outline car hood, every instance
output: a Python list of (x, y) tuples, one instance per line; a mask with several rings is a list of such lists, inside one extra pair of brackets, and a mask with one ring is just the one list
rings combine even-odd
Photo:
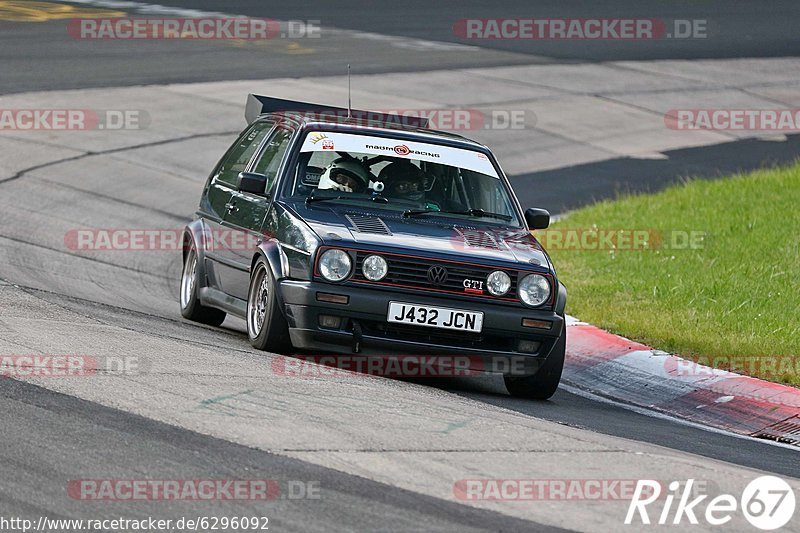
[(537, 240), (525, 229), (494, 225), (470, 224), (469, 220), (459, 221), (435, 217), (404, 218), (397, 212), (390, 212), (352, 206), (335, 206), (320, 204), (307, 204), (300, 202), (289, 205), (290, 209), (307, 223), (326, 245), (357, 246), (415, 253), (422, 255), (437, 254), (448, 255), (457, 260), (469, 255), (472, 260), (481, 259), (517, 263), (551, 269), (550, 262)]

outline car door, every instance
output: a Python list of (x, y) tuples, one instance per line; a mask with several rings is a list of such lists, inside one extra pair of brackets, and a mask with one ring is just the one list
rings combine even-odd
[(231, 263), (235, 265), (236, 280), (229, 284), (230, 294), (238, 298), (246, 299), (249, 286), (249, 271), (255, 249), (264, 237), (260, 231), (272, 201), (274, 188), (291, 141), (293, 130), (279, 124), (271, 131), (269, 136), (249, 165), (247, 171), (266, 176), (266, 185), (262, 195), (237, 190), (233, 191), (223, 222), (226, 230), (237, 236), (237, 240), (224, 257)]
[(206, 235), (205, 251), (206, 269), (209, 274), (210, 282), (217, 288), (230, 295), (240, 294), (236, 287), (241, 277), (238, 264), (232, 260), (231, 248), (236, 246), (237, 237), (225, 223), (225, 219), (236, 206), (231, 202), (233, 194), (237, 191), (238, 174), (245, 171), (274, 126), (273, 121), (259, 121), (250, 126), (229, 149), (213, 172), (208, 184), (205, 205), (201, 206), (202, 215), (210, 231), (210, 235)]

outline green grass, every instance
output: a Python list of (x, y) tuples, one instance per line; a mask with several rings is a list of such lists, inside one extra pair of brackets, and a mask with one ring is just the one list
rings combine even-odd
[(768, 169), (715, 181), (691, 181), (656, 194), (626, 197), (602, 202), (573, 212), (550, 228), (566, 239), (566, 229), (656, 230), (669, 245), (670, 235), (684, 236), (684, 232), (706, 232), (698, 248), (669, 249), (658, 245), (658, 239), (648, 241), (648, 249), (609, 251), (587, 250), (553, 245), (552, 234), (536, 232), (551, 255), (561, 280), (568, 286), (568, 312), (592, 324), (657, 348), (721, 368), (729, 369), (788, 384), (800, 385), (800, 164), (784, 168)]

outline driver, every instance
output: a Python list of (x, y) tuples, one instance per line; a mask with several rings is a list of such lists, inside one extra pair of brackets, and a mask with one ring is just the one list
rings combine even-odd
[(366, 190), (369, 182), (369, 172), (362, 164), (355, 160), (344, 158), (340, 158), (335, 160), (323, 171), (317, 189), (329, 189), (350, 192), (361, 193)]
[(418, 202), (423, 199), (425, 192), (425, 178), (421, 169), (409, 161), (397, 161), (387, 165), (380, 171), (378, 180), (385, 183), (386, 196)]

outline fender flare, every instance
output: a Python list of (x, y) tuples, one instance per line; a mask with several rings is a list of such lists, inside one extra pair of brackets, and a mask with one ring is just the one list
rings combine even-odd
[[(282, 250), (277, 240), (273, 239), (267, 239), (258, 246), (258, 250), (254, 254), (251, 262), (250, 269), (251, 277), (257, 261), (263, 258), (269, 267), (275, 281), (277, 282), (282, 279), (288, 277), (288, 259)], [(276, 287), (275, 293), (278, 301), (278, 307), (280, 312), (291, 326), (294, 322), (287, 311), (283, 297), (280, 288)]]
[(567, 289), (565, 285), (559, 281), (558, 284), (558, 290), (555, 308), (555, 312), (559, 315), (563, 317), (565, 316), (565, 309), (567, 298)]
[(269, 266), (274, 279), (278, 281), (284, 278), (288, 277), (288, 260), (281, 249), (277, 240), (273, 239), (265, 239), (259, 246), (251, 261), (250, 268), (251, 273), (258, 259), (263, 258)]
[[(203, 242), (203, 236), (210, 233), (202, 219), (197, 218), (185, 226), (181, 239), (181, 244), (182, 266), (185, 266), (186, 259), (189, 248), (189, 239), (194, 244), (197, 256), (197, 276), (199, 284), (197, 288), (207, 287), (207, 275), (205, 265), (204, 247), (198, 244)], [(198, 289), (197, 297), (202, 305), (203, 299)]]
[(185, 226), (182, 237), (182, 255), (184, 262), (188, 251), (187, 240), (189, 237), (194, 243), (199, 257), (203, 253), (203, 249), (196, 243), (203, 242), (202, 235), (207, 234), (209, 230), (207, 229), (203, 220), (198, 218), (194, 220)]

